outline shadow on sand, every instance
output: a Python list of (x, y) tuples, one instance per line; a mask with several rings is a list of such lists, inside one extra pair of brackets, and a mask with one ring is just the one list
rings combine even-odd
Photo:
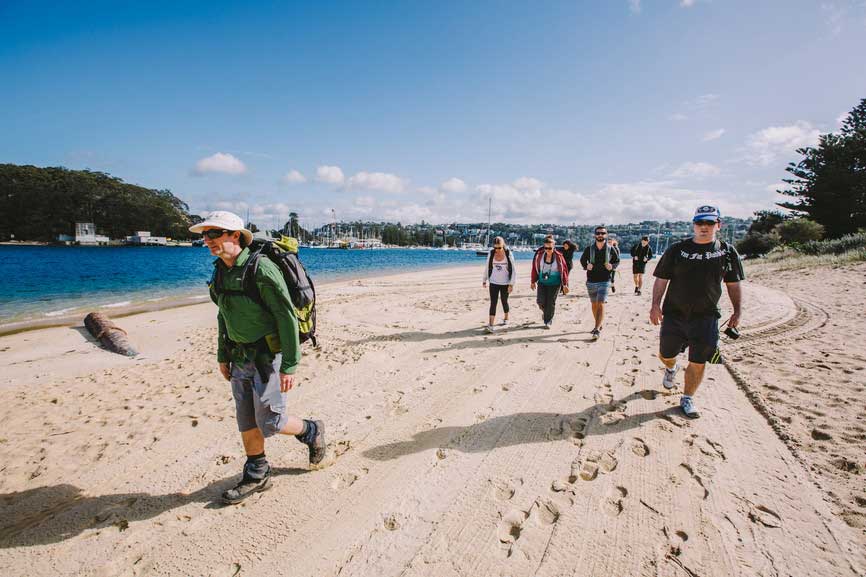
[[(86, 495), (79, 487), (68, 484), (45, 486), (14, 493), (0, 494), (3, 513), (0, 519), (0, 548), (42, 545), (59, 542), (73, 537), (88, 529), (99, 529), (113, 526), (120, 531), (126, 530), (129, 523), (155, 517), (169, 510), (195, 502), (206, 502), (206, 508), (223, 508), (221, 493), (237, 483), (238, 475), (218, 481), (189, 494), (176, 493), (163, 495), (153, 495), (145, 493), (124, 493), (95, 496)], [(306, 474), (307, 469), (274, 467), (271, 472), (275, 476)]]
[(441, 427), (417, 432), (411, 439), (373, 447), (363, 452), (364, 456), (376, 460), (387, 461), (411, 454), (437, 448), (445, 448), (469, 453), (486, 452), (499, 447), (554, 441), (570, 438), (582, 438), (593, 435), (617, 434), (638, 427), (647, 422), (661, 418), (682, 425), (684, 419), (678, 406), (653, 412), (627, 415), (617, 422), (605, 426), (597, 418), (608, 412), (624, 412), (627, 403), (638, 398), (650, 399), (662, 394), (650, 389), (633, 393), (621, 399), (593, 405), (582, 411), (564, 414), (536, 412), (518, 413), (496, 417), (468, 426)]

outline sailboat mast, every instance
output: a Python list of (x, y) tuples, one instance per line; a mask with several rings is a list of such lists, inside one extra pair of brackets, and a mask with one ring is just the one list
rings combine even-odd
[(485, 248), (490, 246), (489, 238), (491, 226), (491, 217), (492, 201), (492, 197), (493, 196), (489, 197), (488, 210), (488, 224), (485, 243)]

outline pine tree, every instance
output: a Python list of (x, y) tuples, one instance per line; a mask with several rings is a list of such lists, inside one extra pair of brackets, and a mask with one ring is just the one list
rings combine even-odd
[(824, 226), (828, 237), (835, 238), (866, 228), (866, 97), (847, 116), (838, 134), (821, 135), (818, 147), (807, 147), (796, 150), (805, 157), (798, 163), (790, 163), (786, 170), (795, 177), (784, 180), (791, 188), (780, 193), (796, 198), (796, 202), (777, 203), (782, 207), (806, 215), (812, 220)]

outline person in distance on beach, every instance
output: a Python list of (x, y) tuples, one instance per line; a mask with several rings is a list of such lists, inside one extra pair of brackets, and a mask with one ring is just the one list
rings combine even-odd
[(531, 290), (537, 290), (537, 304), (543, 312), (543, 321), (545, 329), (550, 329), (555, 312), (555, 305), (557, 297), (560, 291), (567, 295), (569, 291), (568, 284), (568, 268), (562, 254), (555, 250), (555, 241), (553, 236), (546, 236), (542, 246), (534, 255), (531, 273)]
[(728, 323), (731, 328), (736, 328), (740, 322), (741, 304), (741, 285), (744, 275), (741, 259), (734, 247), (715, 238), (721, 225), (719, 209), (712, 206), (700, 206), (693, 216), (694, 237), (673, 244), (663, 254), (655, 270), (650, 321), (655, 325), (661, 323), (659, 357), (665, 366), (663, 385), (668, 390), (675, 386), (674, 379), (678, 370), (677, 355), (688, 346), (688, 365), (685, 371), (685, 388), (679, 405), (686, 417), (699, 418), (693, 398), (704, 376), (705, 364), (716, 351), (719, 338), (718, 320), (721, 315), (718, 305), (722, 292), (721, 285), (724, 281), (733, 309), (733, 314)]
[(590, 300), (594, 322), (594, 327), (591, 333), (592, 339), (598, 339), (603, 326), (604, 310), (612, 272), (619, 262), (619, 252), (609, 245), (606, 240), (607, 230), (603, 225), (595, 228), (595, 240), (583, 251), (580, 261), (582, 266), (587, 272), (587, 280), (586, 285)]
[[(616, 293), (615, 284), (615, 276), (618, 268), (619, 258), (617, 258), (617, 264), (615, 264), (610, 272), (610, 293)], [(617, 251), (617, 255), (619, 255), (618, 239), (612, 238), (608, 238), (608, 243), (613, 249)]]
[(643, 236), (640, 241), (633, 246), (631, 250), (633, 278), (635, 286), (634, 294), (640, 296), (642, 289), (643, 275), (645, 271), (646, 263), (653, 258), (653, 253), (649, 244), (649, 240), (648, 236)]
[(569, 274), (569, 276), (571, 272), (573, 267), (573, 256), (577, 249), (577, 245), (569, 239), (565, 239), (562, 244), (561, 252), (564, 258)]
[[(308, 447), (310, 464), (315, 466), (324, 459), (326, 450), (323, 421), (305, 420), (287, 413), (287, 393), (293, 386), (295, 373), (301, 357), (297, 320), (285, 281), (277, 266), (266, 257), (259, 258), (254, 281), (264, 307), (244, 294), (242, 282), (245, 266), (250, 259), (249, 245), (252, 241), (252, 234), (239, 216), (227, 211), (215, 211), (205, 220), (189, 228), (191, 232), (201, 233), (205, 244), (217, 258), (210, 288), (211, 299), (218, 305), (218, 335), (217, 358), (220, 375), (230, 382), (235, 403), (237, 423), (247, 457), (240, 483), (223, 493), (224, 502), (236, 504), (254, 493), (270, 488), (271, 468), (265, 456), (265, 439), (276, 434), (293, 435)], [(215, 287), (218, 278), (221, 286)]]
[(488, 256), (487, 262), (484, 271), (483, 284), (485, 288), (490, 282), (489, 291), (490, 295), (489, 322), (485, 328), (489, 332), (493, 332), (497, 306), (497, 302), (501, 297), (503, 313), (502, 327), (508, 325), (509, 311), (508, 297), (514, 288), (517, 274), (516, 267), (511, 251), (507, 248), (503, 237), (498, 236), (494, 239), (493, 248)]

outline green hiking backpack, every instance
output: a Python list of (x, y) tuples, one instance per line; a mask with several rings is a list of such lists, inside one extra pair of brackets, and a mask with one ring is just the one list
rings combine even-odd
[(309, 340), (315, 348), (319, 345), (316, 336), (316, 297), (314, 284), (298, 256), (298, 240), (292, 237), (282, 236), (278, 241), (256, 239), (249, 245), (250, 255), (242, 272), (242, 291), (226, 290), (222, 288), (221, 267), (216, 267), (211, 283), (216, 294), (237, 295), (246, 296), (267, 310), (267, 306), (259, 293), (255, 280), (260, 258), (267, 258), (277, 265), (285, 281), (298, 323), (299, 339), (301, 343)]

